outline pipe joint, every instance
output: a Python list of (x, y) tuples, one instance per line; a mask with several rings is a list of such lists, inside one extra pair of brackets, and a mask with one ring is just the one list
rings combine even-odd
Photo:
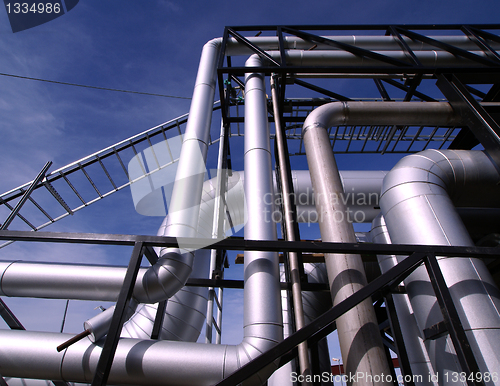
[(193, 257), (191, 253), (186, 253), (182, 255), (173, 251), (169, 251), (154, 265), (144, 274), (141, 285), (134, 290), (134, 296), (140, 303), (156, 303), (160, 301), (168, 299), (180, 290), (184, 286), (192, 271), (192, 263)]

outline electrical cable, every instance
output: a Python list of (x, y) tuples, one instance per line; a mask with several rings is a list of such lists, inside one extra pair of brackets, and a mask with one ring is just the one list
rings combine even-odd
[(13, 77), (14, 78), (33, 80), (38, 81), (51, 83), (58, 84), (67, 85), (79, 87), (95, 89), (118, 92), (129, 93), (144, 95), (164, 97), (168, 98), (185, 99), (189, 100), (193, 98), (189, 97), (176, 96), (160, 94), (141, 92), (137, 91), (125, 90), (109, 88), (94, 86), (78, 84), (66, 82), (57, 81), (38, 78), (22, 76), (18, 75), (4, 73), (0, 73), (1, 76)]

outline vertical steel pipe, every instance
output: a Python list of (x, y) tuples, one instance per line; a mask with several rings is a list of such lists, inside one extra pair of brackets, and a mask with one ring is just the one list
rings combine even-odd
[[(274, 197), (270, 140), (266, 99), (266, 93), (263, 74), (248, 72), (245, 78), (245, 123), (244, 156), (245, 176), (244, 185), (245, 189), (246, 209), (250, 215), (244, 229), (245, 239), (260, 240), (277, 240), (276, 224), (269, 218), (274, 209), (272, 202), (266, 201), (265, 197)], [(263, 338), (251, 338), (259, 328), (267, 331), (266, 344), (269, 348), (283, 339), (283, 326), (281, 308), (278, 253), (273, 252), (245, 251), (244, 335), (251, 345), (253, 339), (261, 340)], [(246, 62), (247, 68), (262, 66), (261, 60), (258, 56), (253, 55)], [(265, 294), (266, 301), (263, 305), (255, 293)], [(265, 382), (265, 378), (260, 381)]]

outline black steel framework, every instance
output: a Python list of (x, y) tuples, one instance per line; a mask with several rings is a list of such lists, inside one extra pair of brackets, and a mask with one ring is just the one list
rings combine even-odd
[[(423, 78), (438, 79), (438, 87), (453, 106), (461, 111), (467, 118), (467, 126), (461, 128), (461, 139), (470, 129), (474, 135), (467, 141), (454, 141), (450, 148), (470, 148), (476, 144), (474, 137), (483, 145), (497, 165), (500, 165), (500, 130), (490, 111), (480, 105), (480, 101), (488, 102), (499, 101), (500, 73), (500, 56), (491, 46), (491, 42), (500, 43), (500, 24), (461, 25), (449, 24), (445, 25), (343, 25), (263, 26), (225, 27), (222, 51), (219, 59), (218, 76), (222, 116), (225, 124), (238, 123), (242, 119), (230, 113), (232, 103), (223, 97), (233, 79), (241, 88), (243, 83), (238, 77), (249, 71), (245, 67), (233, 66), (231, 57), (226, 55), (226, 46), (229, 39), (233, 38), (263, 58), (265, 65), (251, 69), (268, 75), (277, 74), (281, 79), (279, 110), (285, 111), (284, 107), (295, 102), (287, 97), (287, 85), (297, 85), (317, 92), (328, 98), (320, 102), (356, 100), (331, 90), (314, 85), (301, 79), (310, 74), (320, 77), (359, 78), (373, 80), (383, 100), (393, 100), (384, 84), (390, 85), (405, 92), (404, 100), (436, 101), (419, 87)], [(298, 37), (310, 43), (313, 50), (317, 44), (325, 44), (358, 56), (374, 60), (374, 66), (293, 66), (287, 64), (284, 43), (285, 34)], [(378, 53), (326, 38), (317, 34), (341, 35), (346, 33), (359, 35), (388, 35), (393, 37), (406, 55), (406, 61), (396, 60)], [(460, 58), (469, 60), (463, 67), (431, 66), (422, 65), (403, 37), (427, 44), (440, 50), (446, 51)], [(448, 31), (454, 35), (468, 36), (477, 46), (478, 51), (483, 52), (483, 56), (448, 44), (425, 35), (436, 31)], [(242, 35), (253, 36), (262, 32), (279, 37), (280, 61), (276, 60)], [(339, 129), (343, 140), (359, 140), (375, 140), (370, 136), (375, 128), (364, 131), (360, 128), (336, 128), (332, 146), (338, 137)], [(399, 131), (393, 151), (408, 128), (388, 128), (386, 144), (375, 148), (374, 153), (386, 152), (395, 134)], [(305, 119), (305, 115), (296, 116), (283, 113), (282, 122), (293, 124)], [(457, 135), (448, 130), (444, 135), (442, 147), (447, 140), (454, 140)], [(477, 84), (489, 86), (489, 91), (485, 92), (475, 89)], [(406, 150), (400, 148), (400, 152), (409, 152), (419, 132)], [(431, 139), (437, 133), (437, 129), (429, 135)], [(403, 84), (399, 79), (407, 79)], [(471, 95), (479, 96), (479, 101)]]
[[(357, 78), (373, 80), (383, 102), (393, 100), (386, 85), (404, 91), (403, 101), (419, 100), (423, 102), (434, 101), (443, 98), (429, 95), (421, 85), (424, 78), (437, 80), (436, 88), (464, 118), (464, 126), (457, 128), (432, 128), (432, 132), (423, 138), (422, 134), (425, 128), (411, 128), (402, 126), (384, 127), (338, 127), (329, 129), (333, 152), (349, 152), (352, 144), (361, 140), (362, 146), (360, 152), (364, 152), (368, 142), (379, 142), (373, 153), (398, 152), (398, 146), (406, 140), (409, 145), (406, 149), (399, 147), (399, 152), (411, 152), (412, 145), (423, 139), (427, 142), (420, 150), (424, 150), (437, 133), (443, 138), (440, 147), (471, 149), (480, 142), (500, 171), (500, 128), (495, 120), (495, 108), (483, 106), (481, 102), (499, 101), (500, 85), (500, 55), (491, 47), (490, 42), (499, 43), (500, 25), (443, 25), (439, 26), (417, 25), (360, 25), (354, 26), (274, 26), (228, 27), (224, 31), (222, 52), (219, 61), (218, 74), (222, 116), (225, 126), (242, 121), (231, 113), (232, 104), (222, 98), (222, 94), (231, 95), (231, 79), (241, 88), (245, 87), (239, 77), (249, 71), (243, 67), (233, 66), (231, 57), (226, 57), (226, 45), (231, 37), (262, 58), (264, 64), (260, 67), (252, 67), (252, 71), (274, 77), (279, 97), (277, 109), (279, 117), (269, 118), (287, 124), (283, 129), (291, 136), (301, 137), (300, 129), (301, 123), (314, 106), (314, 102), (307, 106), (310, 110), (302, 115), (297, 102), (287, 98), (287, 85), (295, 85), (321, 94), (323, 99), (315, 101), (316, 105), (336, 101), (347, 101), (356, 99), (305, 81), (304, 74), (314, 74), (318, 77)], [(345, 301), (352, 307), (366, 297), (378, 295), (384, 299), (394, 343), (387, 342), (399, 357), (403, 375), (412, 375), (393, 303), (391, 291), (420, 263), (424, 262), (443, 314), (443, 321), (435, 326), (440, 334), (450, 334), (463, 370), (469, 374), (479, 370), (436, 260), (436, 251), (418, 253), (414, 250), (405, 261), (405, 266), (399, 265)], [(317, 44), (325, 44), (361, 57), (372, 59), (373, 65), (368, 67), (346, 66), (293, 66), (286, 62), (285, 34), (300, 38), (311, 43), (311, 49), (317, 48)], [(331, 332), (335, 316), (321, 324), (300, 330), (268, 352), (250, 363), (223, 381), (218, 385), (235, 385), (296, 347), (299, 341), (293, 339), (306, 330), (311, 334), (301, 340), (307, 339), (314, 347), (314, 342)], [(386, 34), (393, 37), (405, 54), (406, 60), (397, 60), (374, 52), (320, 36), (319, 31), (326, 35), (340, 35), (345, 31), (358, 35)], [(451, 53), (456, 57), (467, 60), (468, 64), (458, 68), (442, 66), (424, 66), (409, 46), (405, 37)], [(484, 55), (479, 55), (425, 35), (436, 30), (451, 30), (454, 35), (466, 35)], [(276, 60), (246, 37), (259, 35), (264, 32), (278, 37), (279, 60)], [(363, 298), (360, 294), (369, 287), (377, 287)], [(377, 286), (376, 281), (387, 277), (393, 280)], [(489, 88), (486, 92), (477, 89), (476, 84)], [(347, 144), (343, 150), (336, 146), (340, 141)], [(296, 154), (302, 154), (302, 139)], [(340, 308), (340, 304), (328, 312), (333, 313)], [(288, 161), (279, 167), (289, 168)], [(405, 385), (412, 386), (413, 382), (408, 380)]]
[[(237, 110), (245, 101), (237, 96), (231, 82), (244, 89), (244, 83), (239, 77), (245, 75), (246, 68), (232, 65), (233, 59), (225, 54), (229, 38), (234, 38), (264, 59), (265, 65), (251, 70), (275, 76), (278, 84), (278, 110), (288, 139), (297, 139), (301, 144), (295, 154), (303, 154), (300, 127), (308, 113), (317, 106), (333, 101), (357, 100), (363, 96), (351, 97), (304, 80), (308, 73), (318, 77), (359, 78), (373, 81), (382, 101), (394, 100), (391, 90), (403, 92), (402, 100), (435, 101), (443, 98), (432, 95), (422, 86), (423, 80), (437, 79), (436, 89), (465, 117), (464, 127), (432, 128), (426, 135), (425, 128), (393, 127), (333, 127), (330, 136), (334, 152), (409, 153), (414, 143), (424, 141), (426, 146), (439, 137), (441, 147), (469, 149), (480, 143), (500, 168), (500, 129), (497, 122), (500, 110), (484, 102), (500, 102), (500, 56), (490, 45), (500, 43), (500, 24), (454, 25), (326, 25), (225, 27), (218, 69), (221, 114), (227, 137), (239, 135), (230, 129), (243, 121)], [(223, 380), (218, 385), (236, 385), (274, 361), (284, 364), (297, 355), (297, 346), (304, 341), (311, 347), (335, 329), (335, 319), (368, 297), (385, 303), (389, 325), (394, 339), (391, 344), (398, 354), (403, 375), (411, 375), (392, 298), (399, 290), (399, 283), (419, 266), (425, 265), (443, 316), (443, 321), (425, 332), (429, 339), (449, 333), (462, 369), (468, 373), (476, 373), (479, 369), (436, 260), (436, 256), (499, 258), (499, 248), (331, 243), (312, 241), (256, 241), (231, 238), (212, 244), (200, 239), (182, 240), (182, 244), (198, 248), (217, 249), (222, 255), (225, 250), (251, 250), (305, 253), (355, 253), (367, 256), (380, 254), (409, 255), (402, 262), (309, 324)], [(50, 233), (0, 230), (0, 240), (133, 246), (133, 250), (110, 330), (106, 338), (93, 381), (93, 386), (106, 384), (117, 343), (124, 320), (125, 308), (130, 300), (137, 270), (144, 255), (152, 264), (158, 259), (152, 247), (177, 247), (179, 239), (167, 237), (91, 234)], [(372, 59), (375, 64), (367, 67), (347, 66), (293, 66), (286, 63), (284, 34), (298, 37), (311, 43), (311, 50), (318, 44), (326, 44), (358, 56)], [(134, 145), (145, 140), (151, 145), (150, 138), (155, 135), (165, 136), (165, 131), (185, 123), (187, 117), (156, 129), (141, 137), (108, 149), (58, 175), (48, 176), (43, 183), (32, 184), (35, 189), (44, 185), (70, 215), (72, 211), (57, 194), (50, 183), (62, 179), (67, 181), (66, 174), (82, 171), (99, 196), (104, 197), (85, 172), (85, 166), (100, 164), (115, 190), (119, 189), (107, 172), (102, 160), (116, 156), (126, 175), (127, 173), (117, 152), (130, 148), (137, 154)], [(391, 35), (405, 54), (406, 60), (396, 60), (381, 54), (322, 37), (318, 34), (339, 35), (346, 34)], [(468, 60), (464, 67), (423, 66), (404, 38), (421, 42)], [(457, 35), (465, 35), (476, 44), (480, 55), (444, 43), (425, 34), (445, 30)], [(275, 60), (262, 49), (250, 42), (247, 37), (261, 32), (277, 36), (281, 60)], [(217, 279), (189, 279), (186, 285), (234, 288), (242, 288), (242, 281)], [(300, 100), (288, 97), (287, 92), (292, 84), (322, 95), (319, 99)], [(0, 314), (11, 328), (24, 328), (5, 305), (0, 303)], [(0, 199), (15, 215), (20, 216), (8, 202), (21, 197), (27, 191), (20, 189)], [(158, 338), (165, 301), (158, 309), (152, 339)], [(303, 282), (302, 290), (327, 290), (324, 285), (313, 285)], [(351, 150), (350, 145), (357, 141), (361, 143), (361, 150)], [(364, 149), (372, 141), (379, 145), (370, 151)], [(224, 150), (226, 166), (230, 149), (228, 143)], [(348, 144), (343, 151), (334, 146), (340, 142)], [(469, 385), (482, 385), (475, 379), (467, 379)], [(405, 141), (410, 145), (402, 149), (396, 147)], [(289, 288), (290, 283), (282, 283), (283, 288)], [(287, 161), (282, 167), (290, 169)], [(79, 196), (84, 206), (88, 204)]]
[[(130, 300), (142, 256), (152, 253), (152, 247), (178, 247), (179, 243), (190, 248), (200, 248), (224, 250), (244, 250), (332, 253), (348, 253), (410, 255), (406, 259), (330, 310), (268, 351), (248, 363), (219, 383), (218, 386), (238, 384), (279, 358), (283, 365), (296, 355), (296, 347), (302, 342), (307, 340), (312, 346), (334, 330), (336, 319), (368, 297), (376, 300), (380, 297), (387, 297), (397, 290), (398, 285), (417, 267), (424, 263), (430, 278), (443, 315), (443, 321), (452, 340), (458, 357), (463, 369), (468, 373), (477, 373), (479, 369), (436, 259), (436, 255), (440, 256), (500, 258), (500, 250), (495, 247), (467, 247), (408, 245), (390, 245), (322, 242), (314, 241), (260, 241), (229, 238), (208, 246), (205, 239), (178, 239), (174, 237), (59, 233), (20, 231), (0, 231), (0, 240), (106, 245), (123, 245), (134, 246), (122, 289), (120, 293), (109, 331), (105, 341), (92, 384), (94, 386), (106, 384), (121, 330), (127, 305)], [(469, 385), (484, 385), (475, 379), (467, 381)], [(216, 286), (216, 281), (211, 280), (202, 284)]]

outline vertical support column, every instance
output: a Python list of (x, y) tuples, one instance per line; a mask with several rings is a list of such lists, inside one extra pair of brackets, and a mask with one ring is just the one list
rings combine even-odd
[[(343, 189), (335, 160), (328, 136), (327, 129), (315, 122), (309, 126), (304, 128), (303, 138), (314, 191), (316, 208), (318, 213), (320, 230), (323, 241), (356, 243), (356, 239), (352, 224), (347, 221), (347, 209), (342, 199)], [(390, 375), (390, 369), (386, 359), (374, 309), (370, 299), (367, 299), (336, 320), (344, 366), (347, 375), (364, 374), (365, 378), (356, 377), (352, 385), (393, 385), (384, 378), (384, 382), (377, 382), (365, 376), (370, 375), (374, 376)], [(334, 254), (325, 254), (325, 260), (328, 274), (333, 305), (336, 305), (365, 286), (367, 282), (362, 261), (360, 255)]]
[[(221, 239), (224, 232), (224, 215), (223, 215), (225, 207), (223, 203), (222, 197), (225, 193), (224, 187), (226, 186), (227, 178), (227, 146), (228, 137), (226, 132), (227, 128), (222, 119), (221, 121), (220, 136), (217, 169), (216, 186), (214, 208), (214, 215), (212, 225), (212, 238), (217, 239)], [(214, 287), (209, 287), (209, 296), (207, 304), (206, 332), (205, 343), (212, 343), (213, 317), (213, 307), (214, 299), (217, 295)], [(210, 271), (210, 275), (213, 280), (213, 273), (217, 267), (217, 250), (211, 250)], [(217, 322), (217, 328), (222, 327)], [(218, 334), (219, 338), (220, 341), (220, 334)]]
[[(277, 164), (279, 165), (279, 175), (276, 176), (281, 182), (285, 228), (285, 239), (291, 241), (298, 241), (298, 226), (296, 218), (296, 210), (294, 202), (292, 201), (293, 193), (293, 187), (291, 181), (291, 174), (287, 160), (288, 152), (286, 149), (284, 134), (281, 124), (281, 112), (279, 107), (277, 87), (275, 79), (275, 74), (271, 78), (271, 86), (273, 105), (275, 124), (277, 152), (278, 154)], [(295, 326), (297, 330), (305, 327), (302, 298), (300, 267), (298, 253), (294, 252), (290, 252), (288, 261), (290, 270), (290, 276), (292, 287), (292, 302), (294, 310)], [(307, 341), (298, 346), (300, 373), (305, 376), (311, 374)]]

